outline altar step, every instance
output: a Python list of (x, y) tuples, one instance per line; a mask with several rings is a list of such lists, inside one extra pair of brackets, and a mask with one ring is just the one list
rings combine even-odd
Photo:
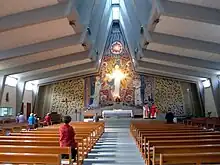
[(88, 156), (84, 161), (84, 165), (143, 165), (145, 164), (139, 152), (133, 139), (130, 134), (129, 127), (130, 123), (130, 119), (108, 119), (107, 118), (106, 123), (107, 128), (105, 128), (105, 132), (96, 144), (88, 155)]

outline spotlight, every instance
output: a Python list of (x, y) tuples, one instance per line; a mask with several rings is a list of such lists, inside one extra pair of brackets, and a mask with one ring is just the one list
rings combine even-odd
[(91, 34), (91, 32), (90, 27), (87, 27), (87, 31), (90, 36)]
[(141, 26), (140, 33), (143, 34), (144, 32), (144, 28), (145, 27)]
[(95, 50), (96, 55), (100, 54), (99, 53), (98, 50)]
[(75, 20), (71, 20), (73, 21), (69, 21), (69, 25), (74, 26), (76, 26)]
[(144, 46), (148, 46), (149, 44), (149, 42), (147, 40), (144, 44)]
[(158, 17), (157, 19), (155, 19), (153, 23), (156, 24), (158, 24), (160, 20), (159, 19)]
[(87, 46), (86, 43), (82, 43), (82, 46), (85, 47)]
[(138, 52), (138, 48), (135, 48), (134, 53), (137, 54)]

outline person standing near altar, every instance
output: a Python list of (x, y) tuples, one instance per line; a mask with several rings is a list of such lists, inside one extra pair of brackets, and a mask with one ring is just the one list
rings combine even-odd
[(148, 103), (147, 101), (143, 107), (143, 117), (144, 119), (149, 118), (150, 118), (150, 110), (148, 104)]
[(151, 113), (150, 117), (151, 115), (151, 119), (156, 119), (156, 118), (158, 111), (158, 110), (155, 104), (153, 102), (152, 105), (150, 109), (150, 115)]

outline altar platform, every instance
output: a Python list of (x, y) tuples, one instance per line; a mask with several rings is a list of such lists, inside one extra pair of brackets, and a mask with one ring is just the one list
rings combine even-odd
[(126, 110), (118, 109), (114, 109), (112, 110), (103, 110), (102, 112), (102, 116), (103, 118), (112, 117), (129, 117), (133, 118), (134, 117), (133, 112), (132, 110)]
[[(110, 113), (112, 114), (117, 112), (115, 111), (114, 113), (113, 110), (117, 108), (114, 106), (105, 106), (107, 107), (95, 108), (97, 109), (92, 109), (85, 111), (83, 115), (84, 115), (84, 118), (92, 118), (96, 113), (100, 116), (102, 116), (104, 110), (105, 112), (106, 110), (105, 115), (107, 111), (111, 111)], [(132, 111), (132, 118), (133, 117), (137, 118), (138, 117), (142, 118), (143, 112), (142, 108), (140, 108), (129, 106), (122, 106), (121, 108), (120, 106), (121, 113), (129, 113), (125, 111), (128, 111), (126, 110)], [(131, 115), (131, 112), (129, 112), (130, 113)], [(123, 112), (124, 111), (126, 112)]]

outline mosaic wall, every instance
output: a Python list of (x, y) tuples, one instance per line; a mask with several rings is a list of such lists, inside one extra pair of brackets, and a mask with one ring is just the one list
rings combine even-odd
[[(69, 115), (73, 115), (76, 108), (78, 110), (84, 107), (84, 79), (68, 79), (70, 80), (66, 80), (53, 84), (53, 88), (51, 100), (51, 106), (50, 111), (54, 111), (64, 115), (68, 114)], [(68, 108), (67, 106), (68, 103)], [(67, 104), (66, 102), (67, 100)]]
[[(96, 107), (109, 105), (114, 104), (115, 98), (119, 96), (122, 102), (131, 105), (138, 104), (142, 101), (139, 99), (141, 82), (140, 81), (140, 76), (135, 73), (134, 70), (133, 65), (128, 48), (127, 44), (124, 37), (119, 24), (115, 23), (113, 25), (107, 40), (101, 64), (100, 70), (100, 74), (91, 81), (91, 89), (95, 89), (91, 93), (91, 97), (92, 99), (90, 107)], [(120, 80), (116, 79), (119, 77), (114, 77), (113, 73), (114, 74), (116, 70), (120, 70), (121, 74), (126, 76)], [(116, 90), (118, 95), (114, 95)], [(108, 76), (112, 74), (112, 77)], [(117, 81), (120, 83), (115, 82)]]
[(156, 105), (161, 112), (165, 113), (167, 112), (170, 107), (172, 111), (176, 116), (178, 116), (185, 115), (184, 102), (183, 91), (181, 87), (181, 83), (179, 81), (175, 80), (162, 78), (149, 76), (144, 76), (145, 92), (144, 97), (145, 99), (149, 96), (153, 98)]

